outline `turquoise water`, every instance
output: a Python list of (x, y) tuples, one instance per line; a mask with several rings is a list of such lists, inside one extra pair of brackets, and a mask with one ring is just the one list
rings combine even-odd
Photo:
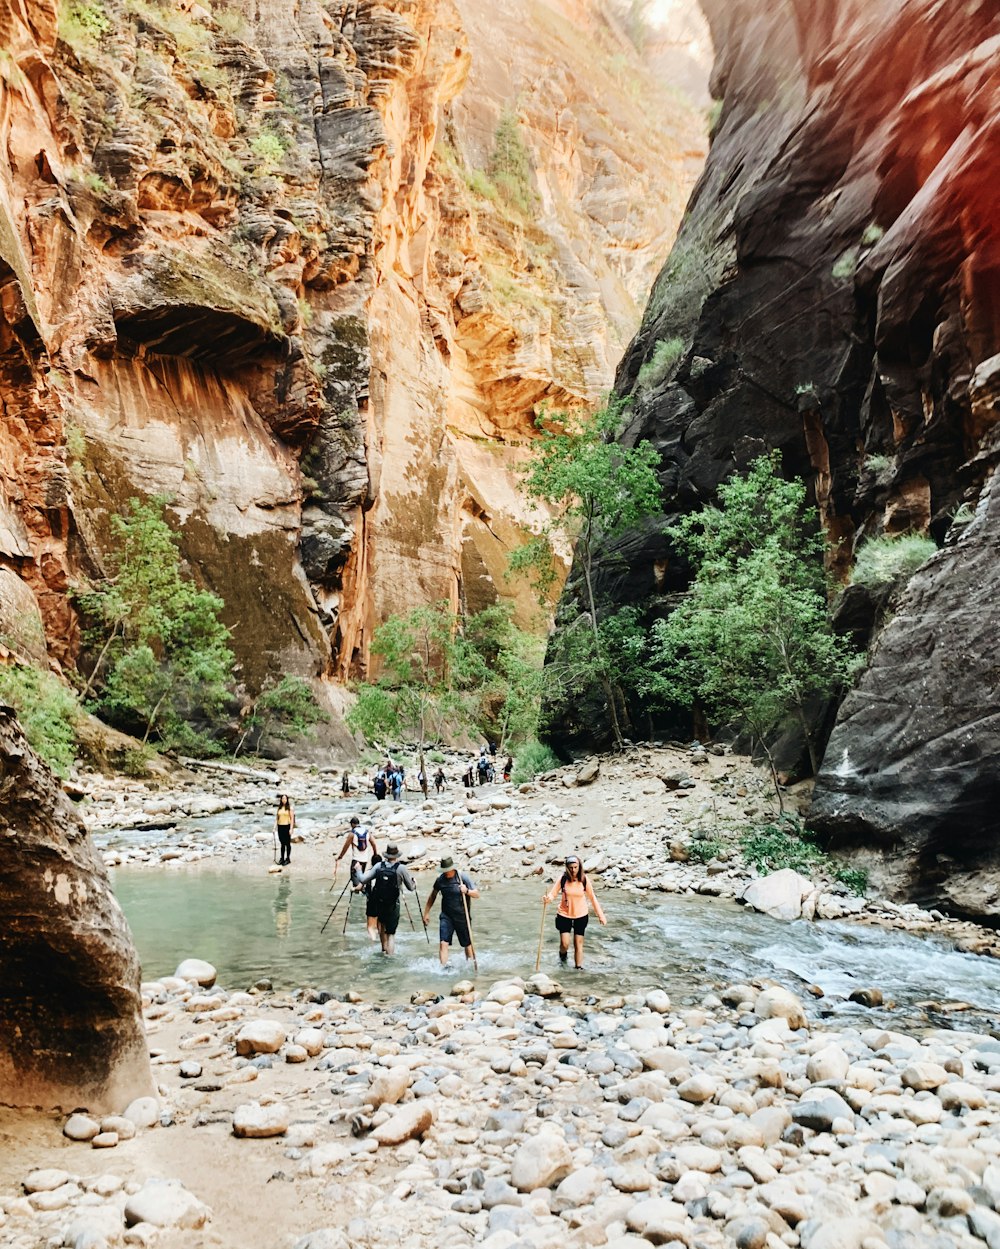
[[(811, 1013), (829, 1013), (882, 1024), (907, 1022), (987, 1028), (1000, 1028), (1000, 978), (994, 961), (955, 952), (946, 944), (905, 934), (843, 923), (781, 922), (713, 898), (598, 891), (610, 923), (602, 929), (592, 917), (586, 938), (587, 971), (579, 973), (558, 964), (551, 906), (544, 923), (542, 969), (580, 992), (606, 994), (655, 985), (667, 989), (676, 1003), (695, 1002), (712, 990), (733, 982), (765, 976), (802, 993), (807, 985), (818, 985), (826, 996), (806, 1001)], [(147, 980), (171, 973), (185, 956), (204, 957), (217, 968), (222, 986), (242, 990), (265, 976), (278, 988), (312, 987), (340, 994), (352, 989), (375, 1001), (400, 1002), (421, 988), (441, 992), (470, 969), (457, 946), (444, 973), (437, 960), (437, 906), (426, 940), (416, 900), (406, 893), (412, 929), (403, 910), (395, 958), (387, 959), (366, 939), (362, 900), (345, 895), (322, 935), (320, 930), (340, 892), (326, 893), (328, 880), (290, 875), (254, 877), (225, 870), (202, 868), (190, 872), (112, 871), (113, 886), (132, 927)], [(484, 887), (471, 913), (481, 982), (534, 972), (541, 915), (541, 883), (514, 882)], [(874, 1012), (847, 1003), (850, 991), (876, 986), (895, 1007)], [(976, 1010), (952, 1016), (920, 1004), (936, 998), (969, 1002)], [(417, 884), (422, 902), (431, 883), (429, 874)]]

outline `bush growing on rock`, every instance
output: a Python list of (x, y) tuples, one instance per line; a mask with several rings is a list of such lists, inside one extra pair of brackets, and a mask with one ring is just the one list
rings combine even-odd
[(915, 534), (906, 534), (897, 536), (886, 535), (868, 540), (859, 547), (851, 579), (853, 584), (861, 585), (871, 590), (880, 590), (905, 584), (913, 575), (936, 551), (937, 547), (931, 538)]
[(535, 740), (524, 743), (518, 752), (512, 776), (513, 783), (518, 784), (528, 782), (538, 775), (559, 767), (561, 762), (548, 746)]
[(829, 861), (823, 851), (814, 843), (813, 834), (796, 819), (786, 816), (777, 821), (753, 827), (741, 838), (740, 846), (746, 862), (761, 872), (774, 872), (785, 868), (804, 873), (827, 865)]
[(76, 753), (76, 725), (80, 712), (76, 698), (56, 677), (26, 665), (13, 664), (0, 667), (0, 700), (13, 706), (29, 743), (37, 754), (61, 777), (65, 777), (74, 761)]

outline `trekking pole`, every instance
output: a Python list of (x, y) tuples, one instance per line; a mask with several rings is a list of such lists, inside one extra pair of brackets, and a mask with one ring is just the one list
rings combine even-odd
[(469, 911), (466, 899), (466, 895), (463, 891), (461, 894), (469, 938), (469, 946), (472, 951), (472, 957), (476, 974), (478, 974), (478, 962), (475, 949)]
[[(346, 935), (346, 931), (348, 923), (351, 905), (354, 895), (353, 889), (348, 897), (348, 905), (345, 917), (345, 921), (342, 932), (342, 935)], [(354, 882), (350, 881), (347, 883), (351, 884)]]
[(348, 879), (348, 881), (335, 903), (329, 914), (327, 919), (319, 932), (321, 936), (342, 899), (351, 882)]
[(548, 898), (546, 897), (543, 902), (537, 953), (536, 957), (535, 972), (537, 974), (540, 968), (540, 963), (543, 939), (545, 917), (548, 904)]
[(412, 918), (409, 911), (407, 899), (404, 896), (403, 903), (411, 930), (415, 931), (415, 927), (413, 924)]
[(422, 906), (420, 902), (419, 895), (415, 889), (415, 898), (420, 912), (426, 939), (428, 944), (430, 944), (429, 935), (426, 922), (424, 919), (424, 914)]

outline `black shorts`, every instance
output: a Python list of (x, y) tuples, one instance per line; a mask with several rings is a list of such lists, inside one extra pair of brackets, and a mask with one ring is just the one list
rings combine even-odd
[(586, 930), (589, 919), (589, 914), (575, 919), (557, 914), (555, 918), (555, 923), (558, 933), (573, 933), (576, 935), (583, 936)]
[(464, 917), (453, 917), (442, 910), (439, 919), (439, 941), (450, 945), (454, 936), (457, 936), (462, 948), (468, 947), (471, 943), (471, 937)]
[(375, 909), (369, 913), (374, 915), (388, 936), (396, 935), (400, 920), (400, 908), (398, 900), (394, 905)]

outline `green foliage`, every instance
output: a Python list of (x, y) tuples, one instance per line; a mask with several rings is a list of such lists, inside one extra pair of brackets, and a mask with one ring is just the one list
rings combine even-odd
[(708, 131), (710, 135), (714, 134), (718, 126), (721, 119), (724, 107), (724, 99), (715, 99), (707, 112), (707, 117)]
[(508, 605), (497, 604), (468, 618), (464, 626), (464, 640), (471, 654), (466, 667), (466, 679), (469, 685), (478, 691), (479, 707), (476, 722), (480, 731), (498, 739), (502, 748), (534, 737), (537, 733), (542, 698), (551, 687), (556, 676), (544, 666), (544, 644), (542, 640), (517, 628)]
[(638, 374), (638, 383), (651, 388), (667, 377), (683, 355), (685, 347), (684, 340), (678, 337), (657, 340), (650, 358), (641, 367)]
[(498, 191), (486, 172), (478, 168), (468, 169), (463, 167), (461, 171), (464, 180), (469, 189), (475, 194), (487, 200), (494, 201), (498, 198)]
[(509, 206), (524, 216), (531, 215), (539, 201), (532, 184), (533, 174), (531, 155), (522, 137), (518, 115), (509, 109), (504, 109), (500, 116), (494, 135), (494, 146), (488, 163), (487, 172), (501, 199)]
[(91, 171), (86, 174), (83, 179), (84, 183), (91, 192), (97, 195), (107, 195), (112, 189), (109, 183), (98, 173)]
[(191, 728), (189, 720), (215, 718), (229, 699), (234, 658), (229, 646), (229, 632), (218, 617), (224, 603), (214, 594), (197, 588), (182, 572), (176, 538), (163, 517), (166, 499), (158, 497), (144, 503), (131, 499), (126, 515), (112, 517), (111, 530), (116, 546), (108, 560), (110, 575), (104, 584), (78, 598), (82, 612), (94, 623), (87, 635), (92, 646), (102, 647), (87, 689), (101, 678), (97, 707), (103, 714), (130, 727), (144, 726), (144, 742), (153, 732), (165, 745), (191, 750), (212, 750), (211, 741)]
[(246, 30), (246, 21), (244, 15), (235, 8), (221, 8), (214, 12), (214, 19), (221, 30), (227, 34), (238, 37), (244, 34)]
[(445, 757), (443, 753), (437, 750), (433, 750), (428, 753), (427, 757), (430, 762), (440, 764), (445, 762)]
[(853, 278), (857, 264), (858, 254), (858, 248), (848, 248), (836, 261), (832, 267), (831, 274), (834, 279), (840, 281), (848, 280)]
[(843, 867), (837, 869), (834, 873), (835, 879), (843, 884), (855, 895), (862, 898), (867, 894), (869, 875), (867, 869)]
[(894, 460), (891, 456), (881, 453), (876, 453), (866, 456), (864, 462), (864, 468), (872, 472), (877, 478), (882, 476), (894, 465)]
[(864, 247), (871, 247), (881, 240), (885, 232), (883, 228), (876, 223), (871, 223), (866, 228), (861, 237), (861, 245)]
[(719, 503), (683, 518), (671, 530), (672, 538), (694, 567), (694, 580), (685, 598), (666, 620), (655, 623), (647, 693), (662, 704), (679, 707), (702, 706), (716, 723), (738, 722), (767, 753), (769, 738), (794, 714), (806, 739), (814, 771), (818, 763), (806, 713), (809, 701), (836, 693), (850, 677), (854, 663), (843, 641), (832, 632), (828, 616), (822, 540), (814, 510), (806, 508), (804, 483), (781, 480), (778, 453), (756, 460), (746, 475), (733, 478), (719, 488)]
[(120, 765), (121, 771), (127, 776), (135, 778), (141, 778), (148, 775), (150, 762), (156, 757), (156, 753), (148, 744), (140, 743), (125, 749), (121, 754)]
[(242, 712), (243, 730), (233, 753), (235, 759), (250, 739), (258, 746), (261, 739), (272, 732), (283, 738), (310, 738), (315, 725), (329, 720), (328, 714), (322, 709), (309, 682), (300, 677), (287, 675), (277, 679), (269, 677), (260, 693)]
[(817, 870), (827, 865), (827, 856), (814, 842), (812, 833), (797, 820), (785, 815), (777, 821), (752, 827), (741, 837), (740, 846), (746, 862), (762, 873), (770, 873), (787, 868), (804, 873)]
[[(533, 503), (543, 502), (559, 513), (558, 527), (575, 545), (575, 554), (584, 578), (583, 595), (590, 638), (577, 629), (565, 631), (558, 644), (566, 653), (563, 667), (576, 686), (589, 687), (598, 684), (603, 691), (610, 725), (617, 744), (623, 743), (617, 704), (621, 699), (608, 632), (603, 632), (591, 576), (597, 544), (623, 534), (660, 509), (661, 491), (657, 474), (659, 456), (647, 440), (630, 447), (619, 441), (626, 404), (611, 400), (591, 415), (542, 414), (535, 423), (541, 431), (523, 475), (523, 491)], [(551, 538), (555, 525), (544, 526), (542, 536)], [(530, 566), (530, 556), (523, 556), (524, 566)]]
[(916, 534), (893, 536), (886, 535), (870, 539), (859, 547), (852, 575), (852, 582), (874, 590), (880, 590), (890, 586), (897, 587), (905, 583), (936, 551), (937, 547), (931, 538)]
[(721, 840), (714, 838), (696, 838), (687, 844), (686, 848), (690, 860), (699, 863), (707, 863), (719, 857), (725, 848), (725, 844)]
[(76, 726), (80, 712), (77, 700), (52, 674), (24, 665), (0, 665), (0, 700), (14, 707), (29, 744), (57, 775), (65, 778), (76, 757)]
[(266, 128), (250, 140), (250, 150), (258, 159), (257, 173), (263, 173), (271, 172), (279, 166), (287, 151), (287, 144), (283, 137), (272, 130)]
[(548, 746), (535, 740), (529, 740), (518, 750), (511, 778), (513, 784), (522, 784), (532, 780), (536, 776), (560, 767), (560, 760)]
[(58, 32), (61, 39), (72, 47), (96, 44), (110, 28), (110, 21), (100, 0), (60, 0), (58, 21)]

